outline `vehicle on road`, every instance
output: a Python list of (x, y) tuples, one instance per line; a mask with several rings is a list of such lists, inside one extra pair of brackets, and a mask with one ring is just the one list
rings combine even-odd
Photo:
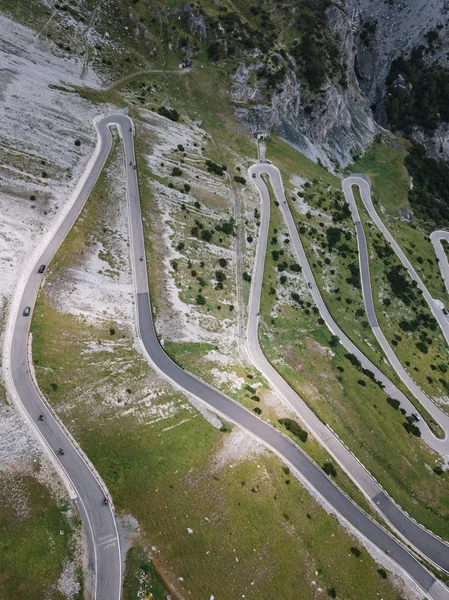
[(41, 413), (38, 418), (40, 422), (41, 421), (44, 421), (44, 417)]
[(109, 503), (108, 499), (106, 498), (108, 497), (104, 497), (103, 502), (104, 505), (108, 505)]
[(416, 413), (412, 413), (411, 415), (415, 422), (419, 422), (420, 420), (420, 418), (418, 414)]
[(43, 264), (42, 266), (41, 264), (38, 270), (38, 273), (42, 274), (43, 273), (44, 273), (46, 267), (47, 266)]
[(135, 165), (133, 167), (135, 171), (137, 168), (137, 166)]
[(31, 309), (28, 305), (24, 310), (23, 312), (23, 316), (29, 316), (31, 311)]
[(313, 286), (312, 283), (312, 282), (308, 282), (308, 286), (311, 290)]
[(132, 162), (131, 160), (129, 163), (129, 164), (131, 167), (133, 163)]
[(140, 258), (140, 261), (143, 261), (144, 259), (144, 258), (142, 255)]
[(256, 173), (252, 173), (252, 177), (255, 178), (256, 178)]
[(58, 451), (59, 455), (64, 455), (65, 453), (63, 449), (64, 448), (59, 448)]
[(448, 315), (449, 315), (449, 310), (445, 307), (444, 306), (442, 310), (443, 314)]

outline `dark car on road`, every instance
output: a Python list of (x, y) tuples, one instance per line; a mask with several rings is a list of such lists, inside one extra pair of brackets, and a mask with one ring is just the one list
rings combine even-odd
[(449, 315), (449, 310), (445, 307), (443, 307), (442, 311), (444, 315)]
[(41, 265), (38, 270), (38, 273), (44, 273), (46, 266), (47, 265)]
[(23, 316), (29, 316), (31, 311), (31, 309), (28, 305), (24, 310), (23, 312)]
[(412, 413), (411, 415), (415, 422), (419, 422), (420, 420), (420, 418), (418, 414), (416, 413)]

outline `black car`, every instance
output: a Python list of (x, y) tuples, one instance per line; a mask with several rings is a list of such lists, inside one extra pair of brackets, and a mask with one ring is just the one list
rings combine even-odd
[(24, 310), (23, 312), (23, 316), (27, 316), (26, 317), (30, 315), (31, 309), (28, 305)]
[(38, 273), (44, 273), (46, 266), (47, 265), (41, 265), (38, 270)]
[(442, 310), (443, 314), (448, 315), (449, 315), (449, 310), (446, 308), (444, 306)]

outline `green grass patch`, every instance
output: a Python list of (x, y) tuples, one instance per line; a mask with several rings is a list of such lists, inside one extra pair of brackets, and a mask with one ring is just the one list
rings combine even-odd
[(123, 585), (123, 600), (135, 600), (143, 595), (148, 596), (154, 600), (165, 600), (169, 593), (164, 584), (159, 577), (151, 561), (141, 546), (133, 546), (128, 551), (126, 557), (124, 578)]
[[(47, 487), (29, 475), (0, 472), (0, 485), (4, 492), (0, 500), (0, 594), (2, 598), (20, 598), (24, 600), (31, 600), (49, 598), (53, 600), (62, 600), (64, 596), (55, 590), (63, 568), (63, 562), (73, 559), (73, 527), (78, 527), (79, 523), (75, 517), (68, 517), (66, 501), (56, 502)], [(70, 504), (70, 511), (75, 512), (75, 507)], [(25, 509), (20, 510), (20, 505)]]

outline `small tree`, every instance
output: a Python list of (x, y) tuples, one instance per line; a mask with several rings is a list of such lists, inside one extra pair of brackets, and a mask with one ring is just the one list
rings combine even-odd
[(172, 176), (180, 176), (182, 175), (182, 171), (179, 167), (175, 166), (174, 166), (172, 170)]
[(201, 294), (198, 294), (196, 297), (196, 303), (199, 305), (205, 305), (206, 301), (205, 297)]

